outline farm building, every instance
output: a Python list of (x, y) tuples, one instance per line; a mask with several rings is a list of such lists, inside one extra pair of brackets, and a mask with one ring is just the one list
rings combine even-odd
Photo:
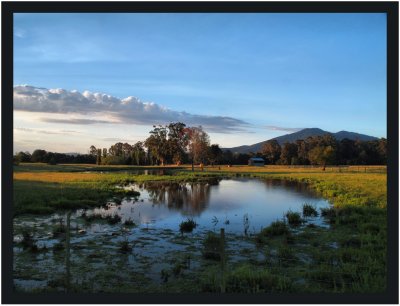
[(249, 159), (248, 164), (250, 166), (264, 166), (265, 162), (263, 158), (255, 157), (253, 157)]

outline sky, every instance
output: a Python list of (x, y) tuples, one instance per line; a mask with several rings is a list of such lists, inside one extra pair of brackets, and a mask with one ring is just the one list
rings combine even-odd
[(87, 153), (91, 145), (108, 148), (118, 141), (131, 143), (146, 140), (153, 125), (179, 121), (191, 126), (202, 126), (210, 136), (211, 142), (226, 147), (249, 145), (306, 128), (316, 127), (332, 132), (344, 130), (380, 137), (386, 137), (386, 15), (374, 13), (293, 14), (261, 13), (204, 14), (146, 13), (33, 14), (14, 14), (14, 152), (40, 149), (56, 152), (72, 152)]

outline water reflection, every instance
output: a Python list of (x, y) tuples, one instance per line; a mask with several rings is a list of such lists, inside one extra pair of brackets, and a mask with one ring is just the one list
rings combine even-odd
[(146, 191), (151, 202), (158, 205), (166, 205), (169, 209), (180, 211), (183, 215), (198, 216), (205, 210), (206, 210), (210, 202), (211, 187), (219, 185), (219, 180), (213, 180), (209, 182), (191, 183), (168, 183), (152, 182), (143, 184), (139, 186), (141, 191)]
[[(278, 219), (282, 219), (288, 210), (302, 213), (302, 204), (307, 203), (316, 207), (318, 211), (322, 207), (328, 207), (330, 203), (314, 194), (305, 184), (291, 181), (244, 179), (211, 180), (213, 181), (191, 183), (161, 182), (149, 182), (123, 187), (140, 191), (140, 200), (132, 199), (124, 199), (122, 203), (109, 206), (107, 212), (104, 208), (94, 209), (96, 213), (117, 214), (121, 217), (122, 221), (131, 220), (139, 225), (147, 227), (167, 228), (176, 230), (181, 222), (188, 217), (193, 217), (201, 229), (214, 229), (221, 226), (232, 232), (244, 232), (244, 215), (248, 222), (247, 227), (250, 232), (256, 232)], [(214, 224), (212, 220), (218, 220), (218, 224)]]

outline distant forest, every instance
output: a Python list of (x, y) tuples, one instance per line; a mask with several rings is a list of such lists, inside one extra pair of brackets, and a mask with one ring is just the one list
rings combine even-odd
[(197, 164), (202, 163), (206, 165), (226, 164), (247, 165), (250, 157), (261, 157), (265, 159), (266, 164), (280, 165), (384, 165), (387, 161), (387, 140), (383, 138), (372, 141), (363, 141), (344, 139), (338, 142), (332, 135), (314, 136), (291, 143), (286, 143), (282, 146), (275, 140), (269, 140), (264, 143), (260, 152), (252, 152), (248, 154), (241, 154), (222, 150), (218, 144), (211, 144), (208, 134), (200, 127), (188, 127), (183, 123), (178, 122), (163, 126), (154, 126), (146, 140), (132, 144), (117, 142), (109, 148), (99, 148), (94, 145), (89, 146), (89, 154), (70, 155), (61, 153), (48, 152), (37, 148), (32, 154), (28, 152), (20, 152), (14, 155), (14, 163), (27, 162), (38, 162), (51, 164), (66, 163), (81, 163), (109, 165), (134, 165)]

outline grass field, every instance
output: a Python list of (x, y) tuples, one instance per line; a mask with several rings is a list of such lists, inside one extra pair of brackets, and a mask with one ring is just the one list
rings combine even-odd
[[(131, 182), (160, 181), (196, 182), (214, 177), (253, 177), (257, 178), (291, 180), (306, 182), (323, 197), (330, 200), (333, 207), (322, 212), (325, 219), (331, 225), (327, 228), (306, 226), (294, 231), (290, 224), (276, 224), (272, 227), (265, 229), (249, 240), (264, 252), (270, 254), (269, 261), (260, 263), (251, 259), (245, 262), (231, 264), (230, 269), (224, 275), (224, 291), (230, 292), (383, 292), (386, 287), (387, 223), (387, 186), (386, 167), (376, 166), (329, 167), (323, 172), (321, 168), (273, 166), (258, 167), (238, 166), (229, 167), (225, 166), (207, 167), (202, 172), (198, 167), (193, 173), (190, 166), (172, 167), (111, 167), (88, 165), (58, 165), (22, 164), (14, 167), (14, 199), (13, 206), (15, 215), (31, 213), (42, 214), (73, 208), (98, 206), (113, 197), (122, 198), (128, 194), (115, 186)], [(220, 266), (207, 263), (202, 271), (191, 280), (183, 278), (166, 284), (162, 290), (170, 292), (179, 292), (183, 288), (189, 292), (219, 292), (221, 288)], [(162, 175), (148, 175), (132, 174), (127, 171), (141, 169), (167, 169), (172, 171)], [(251, 254), (252, 250), (244, 249), (239, 251)], [(307, 259), (300, 261), (299, 256)]]

